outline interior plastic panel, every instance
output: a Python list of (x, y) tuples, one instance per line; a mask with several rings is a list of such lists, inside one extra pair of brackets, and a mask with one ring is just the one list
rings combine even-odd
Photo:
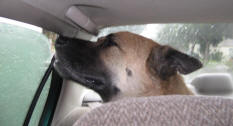
[[(60, 124), (61, 120), (64, 120), (65, 116), (66, 118), (73, 110), (77, 109), (77, 108), (81, 110), (85, 109), (85, 111), (87, 107), (83, 107), (82, 104), (83, 101), (85, 96), (90, 93), (91, 93), (93, 97), (95, 100), (99, 98), (98, 95), (91, 90), (84, 87), (83, 86), (76, 83), (72, 81), (64, 80), (62, 90), (59, 99), (54, 116), (52, 123), (52, 126), (58, 126), (56, 125)], [(93, 99), (88, 99), (91, 100)]]
[(88, 17), (79, 10), (77, 6), (73, 6), (71, 7), (67, 10), (66, 14), (65, 14), (67, 18), (68, 18), (75, 23), (85, 29), (93, 34), (97, 35), (97, 27), (95, 23)]

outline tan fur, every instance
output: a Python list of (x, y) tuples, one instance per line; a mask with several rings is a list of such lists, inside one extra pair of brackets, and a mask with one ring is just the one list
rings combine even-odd
[[(122, 92), (117, 96), (118, 98), (128, 96), (154, 96), (158, 95), (179, 94), (186, 94), (191, 95), (192, 93), (186, 86), (184, 82), (182, 77), (178, 74), (176, 74), (167, 80), (161, 80), (153, 71), (148, 64), (148, 57), (153, 47), (157, 47), (162, 46), (152, 40), (143, 37), (132, 33), (126, 32), (120, 32), (114, 34), (114, 40), (118, 45), (118, 47), (112, 47), (108, 49), (101, 52), (101, 58), (104, 62), (108, 69), (110, 69), (114, 75), (113, 79), (114, 83)], [(128, 67), (132, 72), (132, 76), (127, 76), (125, 70)], [(98, 42), (100, 42), (105, 38), (101, 38)]]

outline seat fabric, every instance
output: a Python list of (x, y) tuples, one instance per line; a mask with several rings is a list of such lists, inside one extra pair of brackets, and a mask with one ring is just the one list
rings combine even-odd
[(159, 96), (149, 97), (133, 98), (129, 98), (105, 104), (95, 109), (83, 116), (75, 122), (73, 126), (228, 126), (233, 125), (233, 100), (218, 97), (202, 96), (191, 96), (173, 95), (168, 96)]

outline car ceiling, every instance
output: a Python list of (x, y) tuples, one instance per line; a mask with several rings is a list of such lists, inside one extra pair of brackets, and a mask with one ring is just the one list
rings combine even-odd
[(233, 0), (0, 0), (0, 16), (24, 22), (42, 27), (55, 32), (61, 34), (69, 36), (76, 36), (81, 27), (90, 33), (97, 35), (98, 29), (109, 26), (136, 24), (159, 23), (198, 23), (229, 22), (233, 21)]

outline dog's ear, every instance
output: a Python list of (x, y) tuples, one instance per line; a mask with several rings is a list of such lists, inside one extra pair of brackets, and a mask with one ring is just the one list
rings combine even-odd
[(152, 50), (148, 58), (148, 61), (147, 61), (150, 71), (159, 76), (161, 79), (166, 80), (171, 76), (177, 73), (177, 71), (182, 74), (187, 74), (192, 72), (202, 67), (202, 65), (200, 61), (194, 58), (176, 50), (168, 46), (159, 46), (161, 47), (155, 46)]

